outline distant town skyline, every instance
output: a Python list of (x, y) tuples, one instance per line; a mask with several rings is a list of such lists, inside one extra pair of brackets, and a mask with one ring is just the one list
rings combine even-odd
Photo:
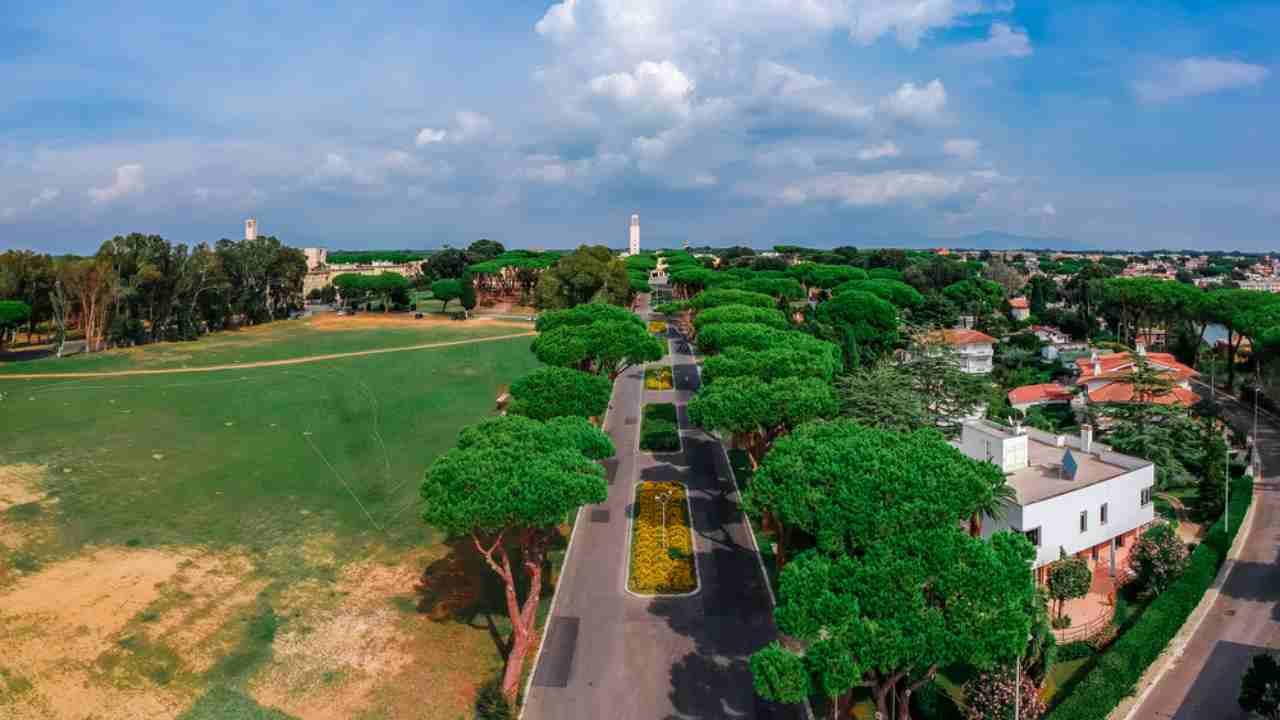
[(189, 244), (242, 236), (244, 217), (292, 245), (350, 249), (459, 247), (484, 236), (514, 247), (566, 248), (585, 243), (626, 248), (630, 213), (644, 216), (646, 248), (692, 245), (926, 246), (1027, 238), (1034, 247), (1267, 251), (1280, 245), (1280, 138), (1271, 130), (1280, 116), (1280, 6), (1260, 1), (1189, 7), (1182, 3), (929, 2), (814, 0), (799, 5), (751, 0), (705, 6), (666, 0), (580, 0), (483, 3), (448, 0), (415, 8), (374, 1), (357, 9), (290, 3), (270, 8), (133, 3), (127, 13), (99, 3), (15, 1), (0, 20), (0, 75), (9, 91), (0, 102), (0, 248), (89, 253), (113, 235), (144, 231)]

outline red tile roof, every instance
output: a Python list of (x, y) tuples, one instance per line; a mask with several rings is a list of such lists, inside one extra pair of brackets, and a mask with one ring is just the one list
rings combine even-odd
[(979, 331), (968, 329), (946, 329), (939, 332), (935, 331), (929, 335), (929, 340), (940, 341), (946, 344), (955, 346), (977, 344), (994, 344), (996, 339)]
[[(1133, 384), (1121, 382), (1113, 382), (1088, 393), (1089, 402), (1106, 403), (1110, 402), (1119, 403), (1134, 402)], [(1153, 404), (1168, 405), (1176, 404), (1187, 406), (1193, 405), (1201, 399), (1199, 395), (1189, 390), (1177, 386), (1169, 393), (1148, 399)]]
[(1069, 402), (1072, 398), (1072, 393), (1065, 387), (1056, 383), (1047, 383), (1022, 386), (1009, 391), (1008, 398), (1010, 404), (1017, 404), (1047, 402)]
[[(1094, 374), (1094, 364), (1092, 358), (1088, 357), (1077, 358), (1075, 362), (1080, 371), (1079, 383), (1102, 379), (1125, 379), (1131, 372), (1133, 361), (1131, 355), (1126, 352), (1098, 356), (1099, 373)], [(1147, 359), (1157, 369), (1164, 370), (1165, 374), (1178, 381), (1186, 380), (1198, 374), (1194, 369), (1180, 362), (1171, 353), (1157, 353), (1151, 352), (1146, 354)]]
[(1009, 303), (1010, 307), (1016, 309), (1029, 309), (1029, 304), (1027, 298), (1023, 297), (1010, 298)]

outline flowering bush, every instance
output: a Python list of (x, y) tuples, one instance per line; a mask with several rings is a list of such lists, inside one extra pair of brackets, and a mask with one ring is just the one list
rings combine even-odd
[(665, 333), (667, 330), (667, 323), (663, 321), (659, 321), (655, 320), (648, 323), (648, 330), (652, 333)]
[(670, 366), (663, 365), (663, 366), (645, 369), (645, 388), (651, 390), (669, 390), (673, 388), (673, 374)]
[[(1011, 667), (977, 675), (963, 685), (968, 720), (1007, 720), (1014, 716), (1015, 702), (1015, 670)], [(1017, 720), (1035, 720), (1046, 712), (1046, 705), (1041, 697), (1037, 685), (1024, 673), (1021, 678), (1021, 696)]]
[[(644, 594), (680, 594), (696, 589), (696, 577), (685, 487), (678, 482), (644, 482), (637, 485), (628, 588), (633, 592)], [(663, 527), (663, 501), (665, 496), (665, 537)]]
[(1188, 553), (1185, 545), (1177, 536), (1172, 526), (1167, 523), (1158, 523), (1143, 533), (1140, 540), (1135, 546), (1130, 557), (1131, 568), (1135, 573), (1145, 589), (1157, 594), (1163, 592), (1183, 571), (1187, 564)]

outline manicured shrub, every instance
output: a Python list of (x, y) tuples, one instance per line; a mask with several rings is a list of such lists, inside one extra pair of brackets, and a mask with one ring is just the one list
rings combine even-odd
[(1252, 499), (1252, 481), (1244, 478), (1234, 482), (1231, 489), (1230, 516), (1232, 524), (1228, 531), (1220, 518), (1210, 529), (1201, 545), (1191, 554), (1185, 570), (1167, 589), (1156, 598), (1133, 625), (1099, 656), (1093, 669), (1061, 701), (1046, 717), (1050, 720), (1104, 720), (1122, 699), (1133, 693), (1136, 682), (1179, 630), (1212, 583)]
[(679, 429), (675, 406), (670, 403), (657, 403), (644, 406), (639, 445), (642, 450), (653, 452), (674, 452), (680, 450)]

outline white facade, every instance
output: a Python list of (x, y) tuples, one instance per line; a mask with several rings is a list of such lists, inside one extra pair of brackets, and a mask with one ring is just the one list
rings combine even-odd
[(245, 219), (245, 240), (253, 240), (258, 237), (257, 222), (254, 218)]
[(971, 374), (990, 374), (993, 369), (993, 345), (989, 343), (976, 343), (972, 344), (957, 345), (955, 349), (960, 368), (963, 372)]
[[(1112, 452), (1105, 445), (1091, 442), (1092, 430), (1083, 429), (1085, 436), (1058, 436), (1032, 429), (1009, 429), (983, 420), (964, 424), (959, 447), (969, 457), (999, 463), (1018, 499), (1006, 507), (1004, 518), (984, 520), (983, 537), (1007, 529), (1027, 534), (1037, 546), (1035, 569), (1057, 560), (1064, 550), (1068, 556), (1084, 553), (1093, 561), (1110, 562), (1118, 537), (1134, 537), (1139, 530), (1154, 520), (1154, 506), (1151, 501), (1155, 477), (1155, 465), (1149, 461)], [(1077, 467), (1074, 478), (1063, 467), (1063, 459), (1069, 450)]]
[(629, 255), (638, 255), (640, 251), (640, 222), (638, 214), (632, 214), (630, 222), (629, 249)]

